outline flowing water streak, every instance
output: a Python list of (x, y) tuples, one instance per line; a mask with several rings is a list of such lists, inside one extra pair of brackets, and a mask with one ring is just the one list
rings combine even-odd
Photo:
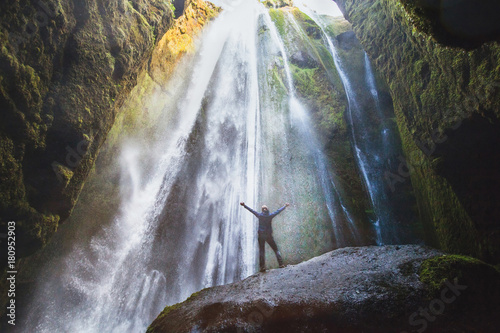
[(298, 7), (305, 13), (312, 18), (321, 29), (323, 37), (326, 41), (345, 90), (347, 96), (349, 107), (349, 118), (351, 127), (353, 144), (358, 164), (360, 170), (371, 201), (375, 216), (373, 223), (377, 235), (376, 240), (378, 245), (398, 242), (398, 236), (394, 226), (390, 224), (395, 223), (390, 204), (384, 190), (384, 183), (381, 171), (383, 160), (381, 152), (392, 149), (388, 146), (377, 146), (373, 144), (374, 138), (368, 136), (368, 130), (363, 126), (369, 126), (369, 121), (365, 119), (349, 77), (345, 70), (341, 59), (330, 37), (325, 31), (326, 26), (320, 16), (315, 13), (304, 6)]
[[(378, 208), (376, 204), (377, 199), (374, 186), (372, 185), (371, 178), (367, 169), (368, 165), (366, 157), (359, 147), (357, 136), (355, 132), (356, 128), (353, 119), (353, 111), (359, 111), (359, 106), (356, 99), (354, 91), (352, 88), (351, 83), (346, 73), (343, 68), (341, 60), (330, 38), (326, 33), (324, 29), (324, 25), (319, 17), (311, 13), (311, 17), (318, 25), (321, 29), (324, 38), (327, 42), (338, 72), (344, 86), (349, 106), (349, 116), (355, 153), (359, 167), (363, 176), (364, 182), (369, 194), (370, 199), (375, 211)], [(376, 241), (378, 245), (383, 245), (381, 225), (380, 224), (380, 216), (377, 211), (376, 220), (373, 222), (375, 227), (376, 235)]]
[[(271, 34), (278, 46), (283, 59), (289, 98), (288, 102), (290, 111), (291, 123), (298, 127), (313, 156), (329, 217), (331, 221), (334, 233), (336, 247), (341, 247), (355, 244), (348, 244), (344, 233), (349, 232), (354, 239), (358, 242), (359, 236), (353, 221), (348, 211), (342, 203), (331, 174), (327, 166), (326, 158), (320, 148), (320, 146), (314, 132), (308, 112), (298, 99), (296, 93), (291, 72), (288, 58), (283, 40), (280, 37), (275, 26), (271, 21), (271, 17), (266, 12), (266, 19), (271, 30)], [(348, 231), (343, 229), (338, 218), (339, 214), (344, 214), (348, 223)], [(295, 19), (288, 13), (288, 20), (296, 25)], [(296, 32), (303, 33), (297, 25)], [(340, 205), (342, 208), (342, 213), (337, 209)]]
[[(335, 225), (334, 227), (337, 235), (342, 235), (337, 238), (337, 244), (339, 247), (356, 245), (361, 245), (360, 237), (355, 224), (354, 219), (349, 211), (343, 202), (342, 196), (338, 192), (337, 187), (331, 174), (327, 167), (327, 163), (326, 158), (319, 148), (319, 144), (316, 138), (312, 133), (312, 126), (311, 126), (309, 117), (301, 117), (302, 121), (307, 123), (308, 132), (307, 130), (308, 141), (313, 142), (312, 146), (316, 153), (315, 155), (316, 163), (320, 173), (322, 181), (322, 186), (325, 197), (330, 204), (328, 207), (331, 218), (338, 214), (338, 210), (333, 211), (332, 203), (335, 203), (340, 206), (347, 222), (347, 226), (355, 244), (348, 244), (343, 235), (346, 231), (344, 230), (339, 230), (339, 226)], [(308, 40), (307, 36), (303, 29), (300, 27), (295, 18), (290, 12), (287, 12), (288, 21), (291, 22), (294, 29), (299, 35)], [(303, 108), (300, 104), (297, 108)], [(305, 114), (305, 110), (301, 113)]]
[[(364, 55), (366, 78), (366, 83), (376, 104), (376, 109), (381, 120), (385, 118), (383, 113), (381, 105), (375, 78), (371, 64), (367, 53), (365, 51)], [(381, 134), (383, 142), (383, 147), (388, 147), (390, 143), (389, 142), (389, 136), (392, 134), (389, 128), (385, 124), (381, 130), (382, 132)]]
[(378, 92), (375, 81), (375, 79), (370, 61), (367, 53), (365, 51), (364, 53), (364, 60), (366, 75), (366, 83), (369, 88), (370, 92), (376, 103), (377, 109), (377, 111), (381, 112), (380, 101), (379, 102)]

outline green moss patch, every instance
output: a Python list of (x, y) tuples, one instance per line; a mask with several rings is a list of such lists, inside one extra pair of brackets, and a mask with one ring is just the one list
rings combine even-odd
[(493, 267), (477, 259), (471, 257), (459, 255), (444, 255), (425, 260), (420, 267), (420, 281), (429, 286), (429, 295), (436, 295), (444, 288), (446, 280), (451, 282), (455, 281), (460, 284), (469, 285), (475, 281), (477, 281), (484, 277), (484, 275), (489, 275), (484, 271), (489, 271), (490, 274), (495, 271)]
[(170, 306), (166, 306), (164, 309), (158, 316), (154, 321), (148, 328), (146, 332), (149, 333), (162, 332), (162, 330), (157, 327), (161, 327), (161, 323), (164, 318), (169, 314), (174, 311), (180, 308), (181, 308), (188, 303), (192, 302), (196, 299), (200, 297), (200, 295), (212, 288), (206, 288), (194, 293), (188, 298), (183, 302), (177, 303)]
[[(170, 313), (175, 310), (181, 308), (183, 304), (183, 302), (179, 303), (177, 303), (173, 305), (165, 307), (163, 311), (160, 313), (156, 319), (156, 320), (160, 321)], [(148, 333), (152, 333), (157, 331), (155, 329), (152, 325), (148, 327), (147, 332)]]
[(284, 14), (281, 10), (271, 9), (270, 8), (269, 13), (280, 35), (284, 35), (286, 32), (286, 28)]

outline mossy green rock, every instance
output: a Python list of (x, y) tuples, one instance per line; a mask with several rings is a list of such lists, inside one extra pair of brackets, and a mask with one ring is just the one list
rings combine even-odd
[(126, 94), (134, 84), (138, 73), (150, 56), (154, 45), (173, 22), (168, 3), (159, 0), (147, 1), (85, 1), (45, 0), (32, 2), (4, 1), (0, 5), (0, 145), (0, 228), (4, 229), (8, 221), (16, 221), (16, 255), (20, 257), (28, 255), (40, 248), (57, 229), (59, 223), (69, 216), (101, 145), (113, 123), (118, 107)]
[[(449, 252), (471, 255), (493, 263), (500, 262), (500, 205), (500, 156), (496, 148), (500, 142), (500, 46), (497, 42), (481, 43), (477, 45), (467, 44), (467, 48), (455, 47), (457, 41), (443, 40), (436, 29), (425, 24), (427, 12), (419, 9), (423, 2), (397, 1), (381, 0), (371, 1), (349, 0), (336, 0), (339, 6), (353, 26), (356, 35), (380, 72), (389, 84), (405, 155), (398, 170), (387, 170), (388, 187), (397, 192), (401, 184), (411, 181), (417, 199), (420, 218), (424, 224), (428, 243), (437, 245)], [(477, 21), (478, 17), (470, 16), (471, 20)]]
[[(474, 300), (474, 294), (479, 293), (488, 297), (479, 299), (480, 306), (486, 306), (500, 297), (500, 273), (493, 267), (475, 258), (459, 255), (444, 255), (429, 259), (423, 262), (420, 268), (420, 280), (429, 287), (429, 296), (433, 298), (439, 296), (439, 292), (446, 287), (446, 281), (451, 281), (464, 286), (468, 296), (472, 296), (471, 300)], [(492, 285), (491, 281), (498, 281)], [(476, 289), (471, 292), (471, 288)]]
[(262, 2), (266, 7), (273, 8), (287, 7), (286, 6), (292, 7), (293, 5), (293, 0), (266, 0)]

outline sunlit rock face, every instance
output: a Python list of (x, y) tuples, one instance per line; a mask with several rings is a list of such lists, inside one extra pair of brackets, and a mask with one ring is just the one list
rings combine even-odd
[(399, 168), (392, 168), (388, 174), (389, 182), (397, 193), (399, 185), (411, 180), (416, 194), (421, 218), (425, 223), (428, 240), (449, 251), (470, 254), (495, 263), (500, 262), (500, 211), (498, 203), (500, 199), (500, 157), (496, 148), (500, 142), (500, 46), (496, 41), (498, 20), (492, 21), (490, 13), (481, 15), (498, 6), (489, 1), (482, 2), (464, 1), (369, 1), (337, 0), (339, 5), (353, 25), (354, 30), (361, 43), (389, 84), (405, 152)]
[[(154, 50), (150, 60), (148, 72), (152, 79), (158, 84), (163, 85), (167, 83), (179, 62), (185, 54), (194, 52), (194, 38), (199, 34), (203, 27), (208, 22), (219, 13), (220, 8), (216, 7), (210, 3), (200, 0), (190, 0), (185, 8), (182, 2), (180, 5), (180, 16), (176, 18), (174, 26), (165, 33)], [(176, 5), (176, 13), (178, 9)]]
[(100, 147), (113, 123), (117, 109), (129, 89), (135, 85), (137, 75), (150, 56), (152, 48), (172, 23), (172, 15), (164, 1), (77, 1), (48, 1), (35, 2), (3, 1), (0, 5), (0, 61), (3, 65), (0, 69), (0, 106), (1, 110), (0, 147), (0, 219), (2, 227), (9, 221), (17, 221), (17, 256), (24, 256), (32, 253), (45, 244), (58, 227), (59, 222), (69, 216)]

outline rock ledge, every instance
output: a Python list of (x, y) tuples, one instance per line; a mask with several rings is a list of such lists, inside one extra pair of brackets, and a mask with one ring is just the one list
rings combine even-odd
[(227, 285), (208, 288), (194, 294), (186, 301), (166, 308), (148, 328), (148, 332), (377, 332), (412, 332), (416, 331), (437, 332), (459, 332), (463, 331), (494, 332), (500, 322), (497, 315), (499, 307), (500, 273), (491, 266), (473, 258), (445, 254), (437, 250), (416, 245), (364, 247), (338, 249), (300, 264), (253, 275), (242, 281)]

